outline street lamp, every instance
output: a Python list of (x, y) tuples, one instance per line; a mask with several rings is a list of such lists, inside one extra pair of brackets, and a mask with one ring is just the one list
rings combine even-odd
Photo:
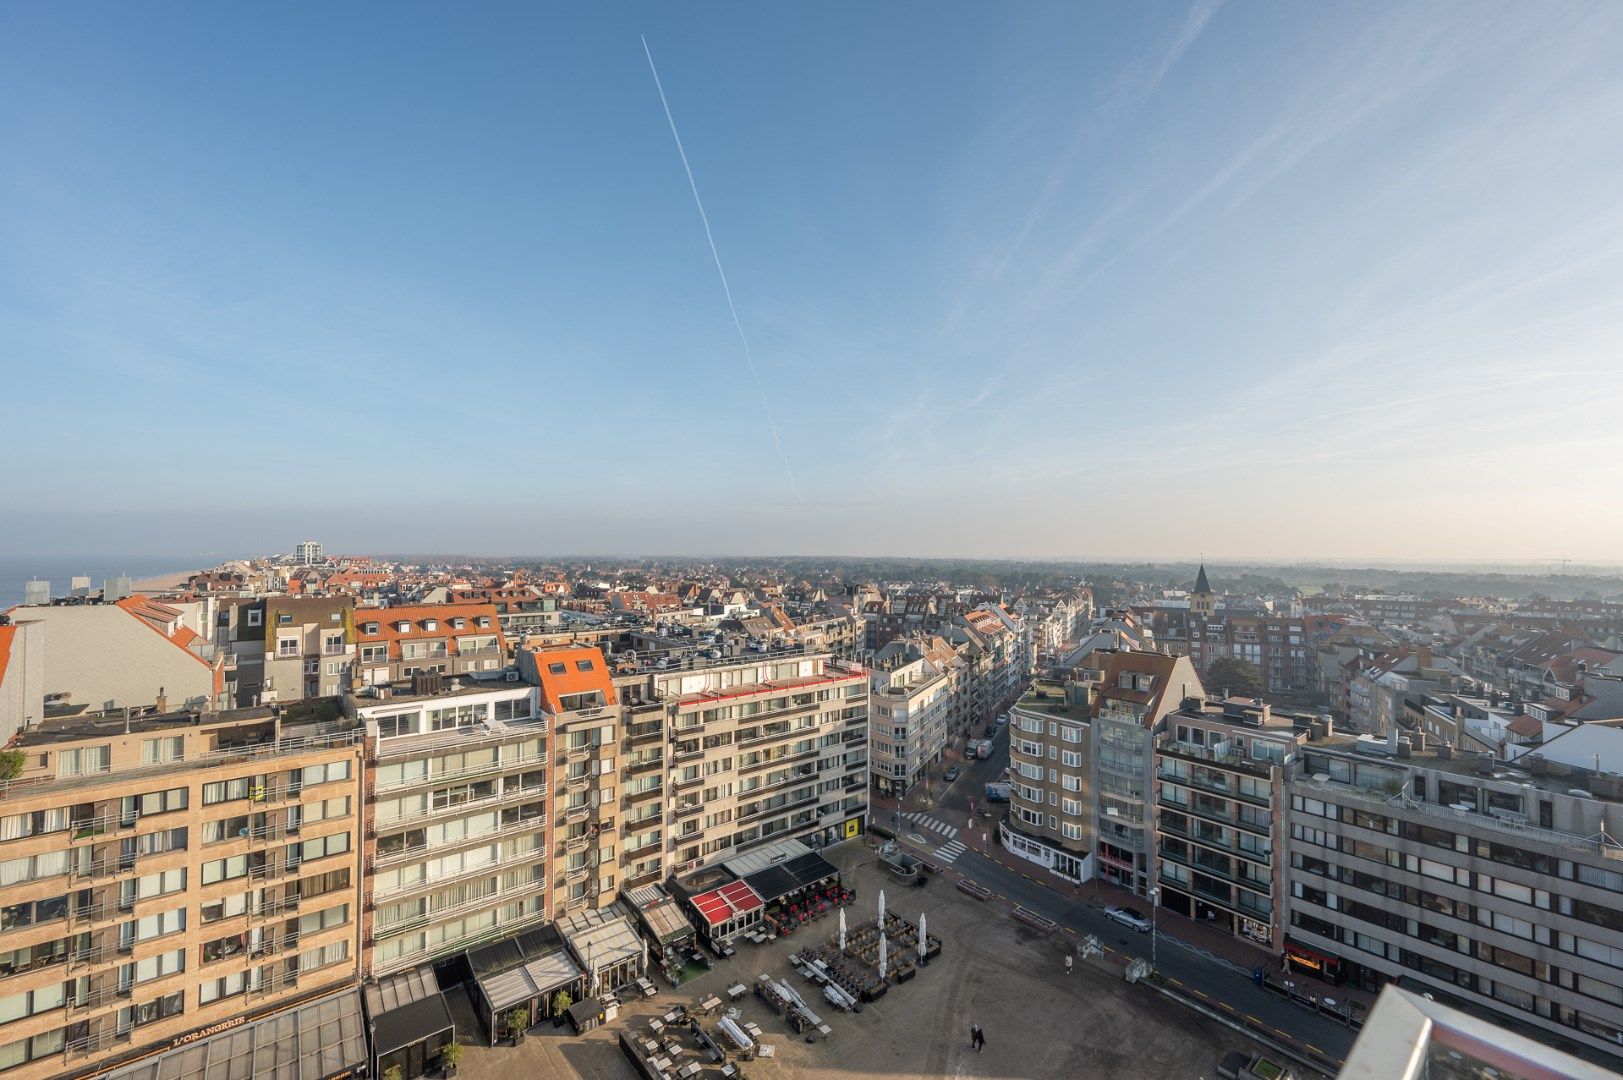
[(1160, 890), (1152, 886), (1147, 892), (1152, 906), (1151, 921), (1152, 947), (1152, 970), (1157, 969), (1157, 940), (1159, 896)]

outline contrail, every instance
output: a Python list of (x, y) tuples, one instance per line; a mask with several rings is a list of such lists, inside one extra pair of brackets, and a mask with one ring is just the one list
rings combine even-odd
[(797, 500), (802, 498), (796, 477), (784, 452), (775, 419), (753, 360), (752, 350), (736, 308), (699, 191), (645, 36), (640, 35), (648, 62), (700, 216), (709, 246), (735, 327), (743, 344), (747, 365), (758, 393), (775, 446)]

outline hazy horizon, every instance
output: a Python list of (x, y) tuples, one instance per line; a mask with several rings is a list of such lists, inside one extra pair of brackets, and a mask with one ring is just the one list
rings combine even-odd
[[(1281, 6), (1196, 3), (938, 5), (922, 20), (913, 6), (489, 8), (276, 6), (11, 5), (0, 12), (0, 126), (0, 350), (8, 376), (11, 434), (28, 458), (0, 481), (7, 549), (243, 550), (313, 535), (333, 550), (884, 551), (919, 557), (1070, 559), (1088, 548), (1139, 550), (1130, 559), (1481, 561), (1609, 563), (1623, 554), (1622, 431), (1623, 300), (1622, 6)], [(669, 121), (674, 121), (709, 221), (701, 221)], [(668, 121), (640, 39), (645, 34), (671, 110)]]

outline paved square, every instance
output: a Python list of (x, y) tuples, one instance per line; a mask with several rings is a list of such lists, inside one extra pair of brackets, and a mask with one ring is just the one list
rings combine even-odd
[[(885, 888), (888, 909), (912, 922), (924, 910), (930, 933), (943, 941), (942, 956), (858, 1014), (840, 1013), (786, 963), (787, 954), (837, 934), (837, 917), (831, 913), (788, 938), (759, 947), (741, 942), (738, 955), (676, 991), (663, 987), (656, 998), (624, 1006), (618, 1019), (580, 1038), (550, 1027), (540, 1029), (519, 1048), (468, 1047), (460, 1073), (471, 1080), (523, 1077), (572, 1077), (635, 1080), (637, 1073), (616, 1044), (617, 1031), (680, 1003), (690, 1003), (766, 972), (789, 981), (834, 1030), (830, 1038), (807, 1045), (752, 994), (739, 1001), (744, 1017), (763, 1028), (763, 1043), (775, 1045), (776, 1059), (743, 1064), (750, 1080), (806, 1080), (832, 1076), (853, 1077), (1212, 1078), (1217, 1060), (1227, 1049), (1257, 1049), (1243, 1037), (1088, 961), (1066, 975), (1064, 958), (1076, 941), (1064, 932), (1048, 937), (1012, 920), (1005, 907), (977, 902), (940, 878), (921, 888), (897, 885), (862, 841), (851, 841), (825, 852), (859, 894), (848, 914), (849, 926), (874, 919), (878, 889)], [(971, 1023), (983, 1026), (987, 1047), (978, 1055), (968, 1044)]]

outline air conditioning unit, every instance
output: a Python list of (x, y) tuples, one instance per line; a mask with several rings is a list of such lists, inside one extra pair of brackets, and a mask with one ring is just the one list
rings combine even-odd
[(520, 681), (521, 677), (519, 671), (507, 671), (504, 676), (504, 681), (511, 683), (516, 683)]

